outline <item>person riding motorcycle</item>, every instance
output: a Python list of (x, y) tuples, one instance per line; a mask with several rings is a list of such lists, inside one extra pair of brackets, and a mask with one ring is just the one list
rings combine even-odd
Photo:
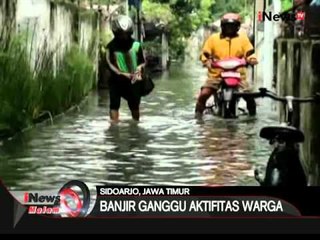
[[(248, 37), (245, 33), (238, 33), (241, 25), (241, 18), (239, 14), (233, 13), (226, 13), (221, 20), (221, 33), (214, 33), (205, 41), (200, 58), (204, 66), (208, 68), (208, 77), (205, 84), (202, 87), (197, 102), (195, 111), (196, 113), (196, 117), (201, 117), (206, 107), (206, 102), (219, 88), (222, 80), (221, 75), (221, 69), (216, 68), (212, 68), (212, 62), (234, 57), (239, 58), (245, 58), (248, 64), (253, 65), (258, 64), (257, 58), (254, 52), (254, 49)], [(251, 91), (247, 78), (245, 68), (240, 68), (241, 78), (240, 89), (243, 91)], [(254, 99), (250, 98), (243, 99), (247, 102), (247, 108), (249, 112), (249, 115), (254, 116), (256, 113), (256, 104)]]
[(140, 117), (140, 107), (141, 97), (138, 83), (134, 83), (142, 79), (142, 71), (146, 63), (142, 48), (141, 43), (135, 40), (131, 37), (133, 33), (133, 22), (129, 16), (120, 15), (113, 19), (111, 25), (114, 36), (113, 40), (106, 46), (106, 58), (108, 66), (111, 71), (111, 77), (109, 81), (110, 111), (110, 117), (112, 121), (117, 122), (119, 121), (119, 111), (122, 97), (127, 100), (130, 111), (134, 120), (139, 121)]

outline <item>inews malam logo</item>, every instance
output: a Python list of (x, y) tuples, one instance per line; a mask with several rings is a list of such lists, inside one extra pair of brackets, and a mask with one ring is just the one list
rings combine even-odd
[(29, 214), (38, 215), (59, 215), (63, 217), (73, 217), (71, 218), (80, 217), (85, 217), (88, 211), (90, 204), (90, 192), (87, 186), (83, 182), (77, 181), (71, 181), (63, 186), (60, 190), (57, 195), (42, 195), (38, 193), (32, 193), (28, 192), (24, 193), (24, 204), (27, 205)]

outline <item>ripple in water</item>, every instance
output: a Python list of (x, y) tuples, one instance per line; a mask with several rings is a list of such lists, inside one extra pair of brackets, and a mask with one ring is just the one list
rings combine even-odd
[(210, 116), (205, 116), (204, 121), (198, 124), (193, 118), (194, 106), (195, 102), (194, 96), (201, 85), (201, 78), (202, 70), (193, 71), (189, 68), (185, 68), (184, 72), (177, 72), (182, 68), (175, 68), (156, 81), (156, 90), (149, 96), (143, 99), (142, 108), (142, 121), (138, 124), (131, 121), (126, 102), (122, 101), (121, 122), (118, 126), (110, 125), (107, 117), (108, 95), (104, 92), (90, 96), (88, 103), (81, 112), (68, 115), (51, 126), (33, 130), (11, 141), (7, 141), (0, 144), (0, 174), (6, 185), (13, 190), (44, 190), (54, 188), (59, 188), (67, 181), (76, 179), (84, 181), (93, 188), (95, 184), (146, 185), (222, 185), (226, 186), (247, 185), (256, 185), (253, 178), (253, 170), (256, 165), (265, 166), (270, 150), (267, 142), (258, 138), (260, 128), (276, 122), (276, 115), (269, 110), (269, 105), (259, 101), (258, 115), (257, 119), (250, 119), (244, 116), (237, 120), (227, 121)]

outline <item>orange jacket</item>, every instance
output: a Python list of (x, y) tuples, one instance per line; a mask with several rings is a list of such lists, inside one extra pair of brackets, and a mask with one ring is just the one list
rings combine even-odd
[[(256, 55), (254, 53), (254, 48), (251, 43), (248, 37), (245, 33), (238, 33), (237, 37), (231, 38), (225, 37), (220, 33), (215, 33), (210, 36), (206, 41), (203, 47), (200, 59), (204, 64), (207, 59), (204, 53), (208, 53), (212, 56), (217, 60), (220, 60), (231, 57), (244, 58), (247, 60), (252, 58), (256, 58)], [(211, 68), (208, 72), (209, 79), (220, 78), (221, 69), (215, 69)], [(240, 72), (243, 80), (247, 79), (246, 78), (246, 69), (241, 67), (238, 71)]]

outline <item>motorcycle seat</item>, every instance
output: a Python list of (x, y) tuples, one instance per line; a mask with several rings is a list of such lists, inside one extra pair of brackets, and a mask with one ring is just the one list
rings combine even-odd
[(269, 140), (278, 139), (282, 140), (286, 142), (295, 142), (300, 143), (304, 142), (305, 137), (302, 131), (294, 127), (288, 126), (270, 126), (262, 129), (260, 133), (260, 137)]

